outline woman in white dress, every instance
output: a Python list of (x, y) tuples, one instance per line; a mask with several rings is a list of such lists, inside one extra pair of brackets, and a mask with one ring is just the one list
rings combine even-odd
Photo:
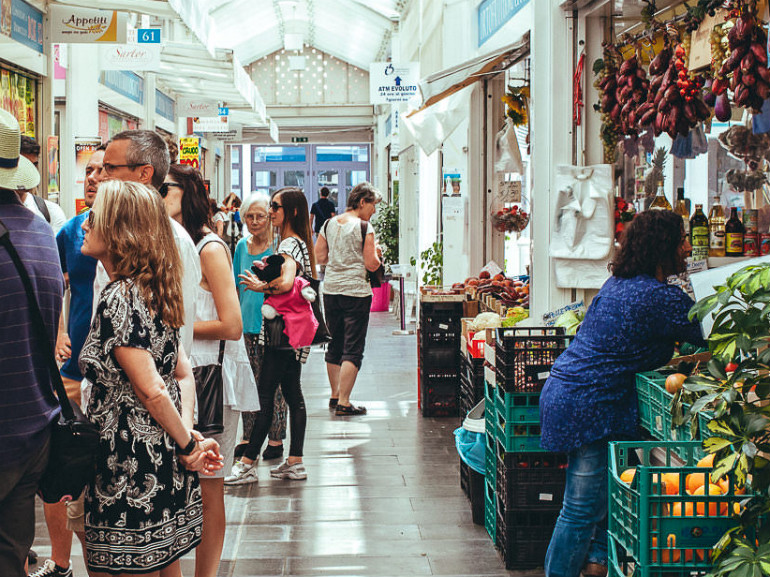
[[(200, 172), (188, 165), (175, 164), (171, 166), (165, 183), (161, 190), (170, 217), (183, 225), (195, 243), (201, 259), (202, 279), (197, 293), (193, 344), (190, 357), (193, 368), (218, 364), (221, 357), (223, 382), (223, 432), (212, 436), (219, 441), (226, 466), (215, 477), (201, 480), (203, 503), (203, 534), (201, 543), (196, 552), (196, 577), (216, 577), (222, 550), (226, 525), (224, 501), (224, 479), (232, 463), (240, 412), (260, 410), (257, 389), (242, 334), (242, 320), (229, 249), (210, 227), (209, 205), (208, 196)], [(224, 354), (219, 356), (222, 345)]]

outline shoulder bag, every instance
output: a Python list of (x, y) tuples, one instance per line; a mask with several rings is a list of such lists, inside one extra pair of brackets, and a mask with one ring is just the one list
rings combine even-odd
[[(367, 277), (372, 288), (379, 288), (384, 281), (385, 269), (382, 261), (380, 265), (375, 271), (367, 271)], [(361, 220), (360, 223), (362, 238), (362, 254), (367, 232), (367, 221)]]
[(39, 483), (38, 492), (45, 503), (56, 503), (78, 498), (86, 486), (94, 477), (99, 438), (99, 429), (84, 416), (77, 404), (68, 399), (50, 341), (45, 329), (45, 324), (28, 274), (11, 241), (9, 231), (0, 220), (0, 244), (5, 247), (14, 263), (28, 298), (33, 328), (43, 348), (43, 353), (47, 360), (51, 377), (61, 410), (58, 420), (53, 424), (48, 465)]
[[(204, 365), (192, 368), (196, 386), (197, 408), (197, 420), (196, 429), (206, 437), (224, 432), (223, 417), (224, 398), (223, 391), (224, 387), (222, 369), (225, 347), (225, 341), (220, 339), (218, 360), (216, 364)], [(211, 242), (217, 242), (224, 245), (224, 241), (217, 238), (202, 239), (196, 247), (199, 254), (206, 245)]]
[(306, 245), (303, 241), (301, 244), (303, 259), (302, 272), (301, 276), (309, 282), (310, 286), (316, 293), (316, 298), (311, 304), (314, 316), (318, 322), (318, 327), (312, 343), (314, 345), (322, 344), (331, 341), (331, 336), (327, 327), (321, 306), (321, 301), (320, 280), (314, 277), (305, 270), (304, 262), (310, 262), (308, 250)]

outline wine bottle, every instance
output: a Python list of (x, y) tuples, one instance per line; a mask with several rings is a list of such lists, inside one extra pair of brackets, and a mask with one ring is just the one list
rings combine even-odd
[(738, 209), (732, 206), (730, 219), (726, 222), (725, 229), (725, 248), (726, 256), (731, 257), (738, 257), (743, 256), (743, 248), (745, 228), (738, 216)]
[(652, 210), (672, 210), (672, 207), (665, 195), (664, 191), (663, 182), (659, 181), (656, 195), (651, 204), (649, 208)]
[(690, 240), (692, 247), (692, 260), (695, 261), (707, 259), (709, 254), (709, 224), (708, 219), (703, 212), (702, 208), (702, 204), (696, 204), (694, 213), (690, 222)]
[(716, 195), (714, 204), (712, 207), (709, 215), (710, 243), (709, 256), (714, 257), (725, 257), (725, 215), (723, 206), (720, 203), (720, 197)]
[(685, 200), (684, 195), (684, 188), (680, 186), (677, 190), (677, 200), (676, 205), (674, 209), (674, 213), (682, 217), (684, 226), (685, 233), (689, 236), (690, 232), (690, 215), (687, 209)]

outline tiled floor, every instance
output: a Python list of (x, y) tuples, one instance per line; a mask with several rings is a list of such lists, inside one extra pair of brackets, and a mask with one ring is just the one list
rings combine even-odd
[[(459, 465), (452, 434), (460, 419), (424, 419), (418, 414), (416, 394), (416, 337), (391, 335), (397, 323), (389, 313), (374, 313), (371, 320), (366, 356), (353, 397), (368, 408), (367, 416), (342, 418), (328, 412), (328, 389), (322, 352), (314, 350), (303, 372), (303, 386), (309, 415), (305, 450), (308, 481), (282, 481), (269, 478), (268, 468), (275, 463), (260, 464), (260, 483), (227, 489), (227, 535), (219, 576), (313, 575), (317, 576), (508, 575), (483, 527), (472, 524), (470, 506), (459, 486)], [(39, 506), (35, 549), (43, 560), (51, 549)], [(73, 547), (74, 577), (86, 577), (80, 548)], [(182, 564), (185, 576), (193, 576), (193, 560), (185, 558)]]

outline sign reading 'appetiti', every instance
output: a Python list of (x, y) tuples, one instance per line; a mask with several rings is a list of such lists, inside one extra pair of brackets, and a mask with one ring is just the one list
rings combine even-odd
[(51, 25), (51, 42), (70, 43), (90, 43), (94, 42), (127, 43), (127, 13), (123, 12), (74, 7), (53, 4), (48, 6)]
[(419, 69), (419, 63), (413, 62), (397, 65), (391, 62), (375, 62), (370, 65), (370, 104), (383, 104), (407, 102), (418, 93)]

